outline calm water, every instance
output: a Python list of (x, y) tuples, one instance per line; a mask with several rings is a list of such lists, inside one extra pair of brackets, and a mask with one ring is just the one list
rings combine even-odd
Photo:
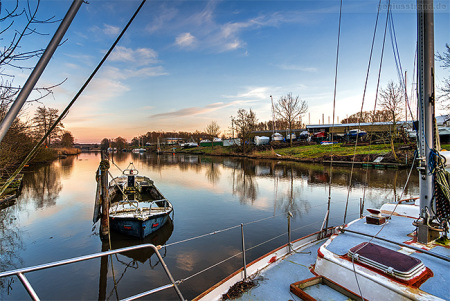
[[(329, 166), (272, 161), (186, 155), (162, 155), (122, 153), (114, 157), (114, 161), (122, 170), (132, 161), (141, 174), (151, 177), (159, 189), (172, 203), (175, 209), (174, 220), (152, 236), (143, 241), (158, 244), (170, 244), (244, 223), (246, 248), (256, 246), (274, 237), (280, 236), (247, 252), (247, 263), (287, 241), (287, 212), (292, 211), (293, 239), (319, 230), (326, 211), (329, 187)], [(98, 236), (99, 228), (92, 223), (93, 205), (96, 188), (95, 175), (100, 159), (100, 154), (90, 153), (57, 161), (25, 174), (23, 191), (14, 205), (0, 209), (0, 240), (1, 244), (0, 271), (30, 266), (107, 250), (108, 244), (102, 243)], [(45, 271), (29, 273), (27, 277), (41, 299), (62, 299), (117, 300), (170, 283), (156, 257), (150, 250), (116, 255), (106, 260), (98, 259)], [(191, 299), (241, 266), (242, 258), (238, 256), (208, 271), (190, 278), (194, 274), (241, 251), (240, 227), (217, 234), (169, 246), (161, 252), (175, 280), (188, 279), (179, 286), (185, 298)], [(406, 180), (408, 170), (354, 169), (349, 201), (348, 222), (358, 217), (360, 200), (365, 194), (365, 208), (377, 208), (392, 199), (395, 191), (399, 194)], [(331, 208), (331, 225), (342, 224), (351, 169), (335, 166), (332, 171)], [(0, 299), (5, 300), (30, 299), (18, 279), (3, 279), (0, 283)], [(112, 234), (112, 248), (119, 248), (141, 243), (142, 241)], [(418, 195), (418, 174), (414, 172), (406, 196)], [(152, 296), (153, 299), (178, 299), (172, 289)], [(115, 177), (121, 173), (113, 164), (110, 170)], [(370, 185), (364, 188), (367, 178)]]

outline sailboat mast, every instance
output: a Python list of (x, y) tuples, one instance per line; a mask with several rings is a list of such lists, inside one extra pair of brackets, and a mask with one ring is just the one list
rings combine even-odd
[(272, 119), (273, 125), (272, 123), (273, 135), (275, 132), (275, 119), (274, 115), (275, 117), (274, 108), (273, 99), (272, 95), (270, 95), (272, 107)]
[(419, 105), (419, 138), (420, 178), (420, 216), (425, 219), (430, 217), (426, 211), (431, 212), (434, 184), (434, 176), (429, 170), (430, 155), (435, 147), (435, 138), (434, 121), (435, 117), (434, 74), (434, 29), (433, 0), (417, 0), (418, 46), (418, 79), (419, 85), (418, 89)]

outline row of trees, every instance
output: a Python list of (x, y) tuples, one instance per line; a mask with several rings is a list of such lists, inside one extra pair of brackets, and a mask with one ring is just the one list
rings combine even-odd
[[(260, 130), (276, 130), (276, 124), (280, 128), (287, 128), (291, 134), (292, 129), (302, 125), (300, 120), (299, 120), (302, 115), (307, 112), (308, 106), (305, 100), (301, 100), (299, 96), (293, 97), (291, 92), (285, 96), (283, 96), (273, 105), (273, 113), (278, 117), (276, 122), (269, 122), (265, 123), (258, 122), (256, 115), (251, 109), (247, 111), (244, 109), (239, 109), (236, 116), (231, 117), (233, 130), (236, 130), (238, 136), (242, 141), (243, 152), (246, 152), (247, 145), (246, 141), (249, 141), (253, 131)], [(292, 147), (292, 135), (290, 135), (290, 144)], [(284, 127), (280, 127), (281, 123)]]
[[(58, 117), (58, 110), (52, 108), (38, 107), (33, 117), (29, 122), (25, 122), (18, 118), (16, 118), (0, 144), (0, 173), (2, 174), (18, 165), (28, 154), (31, 150), (50, 128)], [(51, 154), (45, 149), (49, 146), (70, 147), (74, 144), (74, 138), (70, 132), (64, 130), (64, 125), (59, 123), (45, 140), (43, 149), (35, 156), (34, 160), (38, 161), (47, 160)], [(4, 119), (8, 106), (0, 106), (0, 120)]]
[(378, 102), (381, 109), (373, 111), (364, 111), (353, 114), (346, 118), (341, 121), (342, 124), (351, 123), (360, 123), (383, 122), (391, 122), (395, 125), (397, 121), (404, 117), (403, 114), (403, 109), (405, 106), (404, 89), (400, 86), (391, 81), (388, 83), (386, 88), (381, 90), (379, 94), (379, 98)]
[[(2, 1), (0, 7), (0, 20), (2, 47), (0, 54), (0, 121), (4, 119), (12, 103), (16, 98), (21, 89), (20, 85), (14, 82), (16, 73), (32, 69), (36, 61), (43, 53), (44, 49), (35, 47), (36, 43), (30, 43), (46, 33), (42, 31), (47, 25), (59, 21), (47, 12), (39, 9), (40, 1), (29, 0), (31, 1)], [(5, 172), (21, 162), (49, 127), (57, 114), (57, 109), (39, 107), (31, 121), (26, 122), (19, 114), (0, 144), (0, 172)], [(73, 144), (73, 137), (70, 133), (63, 130), (62, 124), (46, 138), (46, 145), (58, 144), (67, 146)], [(52, 93), (52, 89), (60, 84), (48, 86), (36, 86), (28, 99), (26, 104), (36, 103)], [(44, 160), (47, 152), (45, 148), (35, 156), (35, 161)], [(31, 45), (30, 49), (27, 45)]]

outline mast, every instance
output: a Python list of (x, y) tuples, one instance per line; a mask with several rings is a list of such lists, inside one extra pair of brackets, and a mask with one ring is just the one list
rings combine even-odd
[(275, 132), (275, 122), (274, 111), (274, 107), (272, 95), (270, 95), (272, 107), (272, 117), (273, 125), (272, 123), (273, 135)]
[(419, 151), (420, 191), (420, 216), (424, 224), (418, 228), (418, 238), (420, 242), (428, 242), (430, 238), (426, 221), (433, 217), (428, 214), (434, 211), (431, 210), (434, 186), (434, 175), (429, 171), (430, 155), (435, 147), (435, 134), (434, 125), (435, 113), (434, 80), (434, 29), (433, 0), (417, 0), (418, 48), (418, 79), (419, 85), (418, 89), (419, 127), (419, 143), (418, 147)]

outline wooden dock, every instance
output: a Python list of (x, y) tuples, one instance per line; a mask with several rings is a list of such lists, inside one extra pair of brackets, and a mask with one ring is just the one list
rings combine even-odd
[(331, 164), (338, 166), (351, 166), (352, 164), (356, 167), (363, 167), (361, 168), (368, 167), (378, 169), (385, 169), (389, 168), (394, 169), (406, 168), (410, 167), (410, 165), (402, 163), (374, 162), (363, 162), (341, 161), (335, 161), (327, 160), (322, 162), (324, 163), (322, 164)]

